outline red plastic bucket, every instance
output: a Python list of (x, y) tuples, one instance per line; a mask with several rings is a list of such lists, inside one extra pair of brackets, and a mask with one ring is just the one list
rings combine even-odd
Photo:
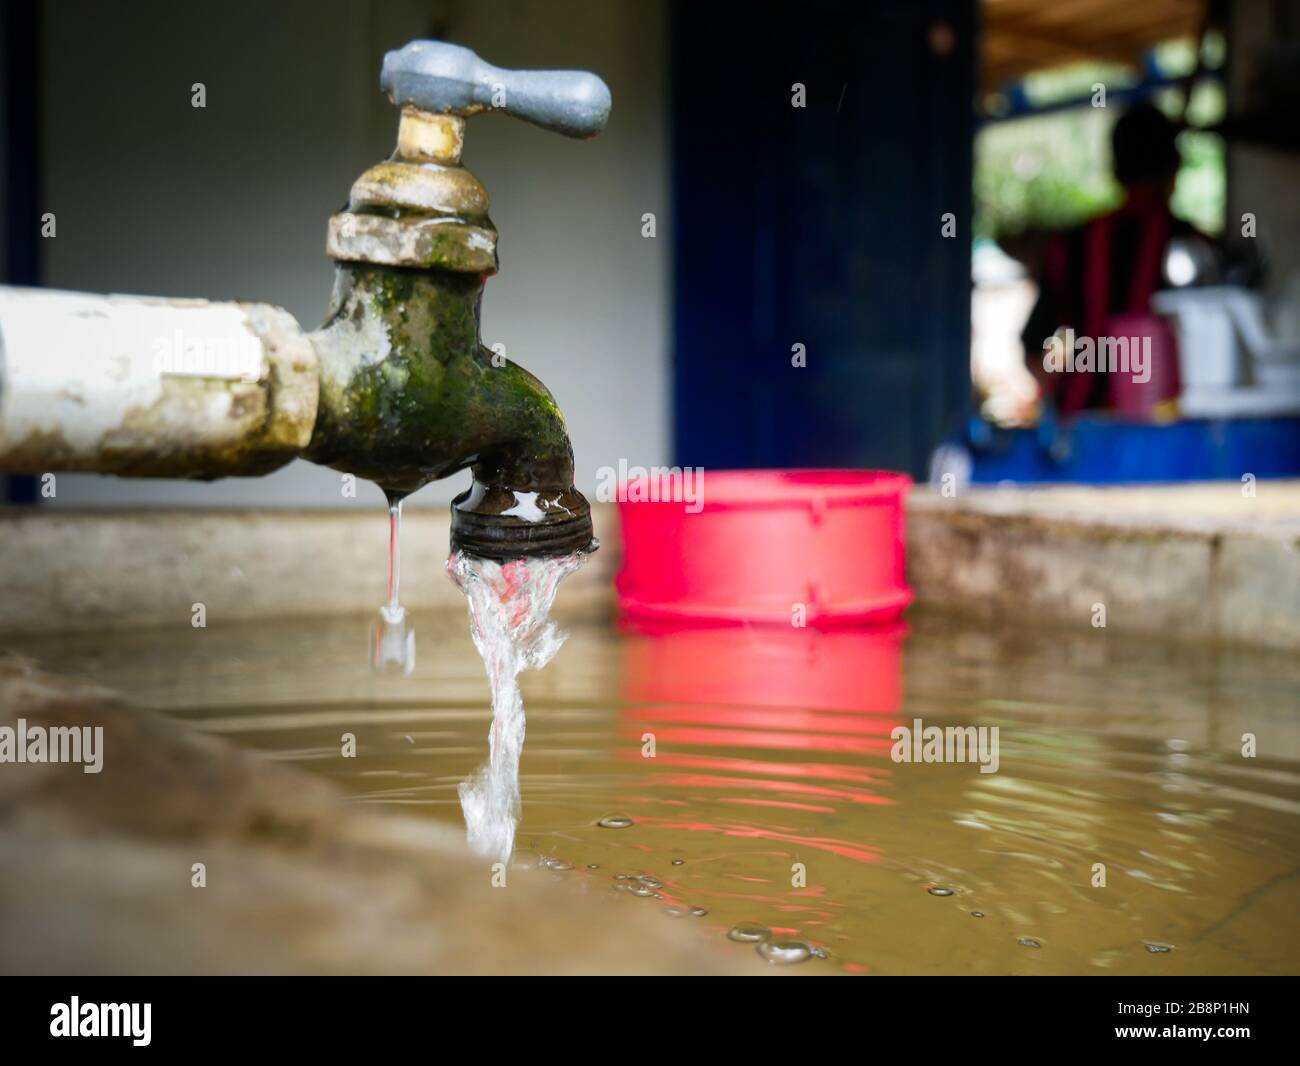
[(827, 626), (888, 622), (899, 617), (912, 598), (904, 579), (903, 498), (911, 483), (906, 475), (875, 471), (833, 470), (707, 471), (685, 480), (679, 475), (647, 485), (644, 480), (619, 486), (619, 509), (622, 527), (623, 567), (615, 583), (622, 609), (631, 617), (685, 621)]

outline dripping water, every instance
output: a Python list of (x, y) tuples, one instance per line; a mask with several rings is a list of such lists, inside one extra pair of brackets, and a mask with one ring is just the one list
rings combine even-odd
[(413, 671), (415, 663), (414, 629), (407, 620), (405, 610), (400, 603), (400, 551), (402, 494), (388, 493), (390, 528), (389, 547), (388, 590), (387, 601), (379, 608), (379, 616), (371, 630), (371, 665), (376, 670), (386, 672), (399, 672), (407, 676)]

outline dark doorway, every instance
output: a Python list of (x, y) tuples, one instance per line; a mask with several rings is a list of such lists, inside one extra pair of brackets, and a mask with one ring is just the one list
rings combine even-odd
[[(864, 466), (923, 473), (931, 449), (959, 423), (969, 396), (970, 215), (976, 20), (973, 2), (886, 0), (874, 4), (821, 2), (775, 7), (677, 4), (672, 32), (675, 307), (674, 401), (676, 462), (707, 467)], [(806, 107), (793, 107), (796, 82), (806, 87)], [(806, 367), (791, 365), (796, 343), (806, 350)]]

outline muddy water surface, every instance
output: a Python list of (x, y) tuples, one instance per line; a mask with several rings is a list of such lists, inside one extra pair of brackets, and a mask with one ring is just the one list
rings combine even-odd
[[(802, 959), (726, 933), (756, 925), (751, 937), (801, 942), (820, 954), (791, 964), (826, 973), (1294, 973), (1300, 970), (1300, 663), (1281, 655), (1165, 645), (1093, 631), (1003, 630), (920, 616), (904, 631), (827, 634), (749, 629), (627, 633), (605, 623), (567, 624), (571, 639), (545, 670), (521, 678), (528, 713), (515, 862), (545, 867), (579, 891), (622, 892), (728, 950)], [(421, 655), (412, 678), (375, 676), (367, 662), (364, 620), (295, 621), (4, 640), (54, 669), (98, 680), (205, 730), (331, 778), (361, 802), (464, 826), (457, 788), (486, 759), (488, 684), (462, 615), (415, 619)], [(981, 774), (977, 763), (897, 763), (891, 757), (893, 729), (922, 725), (998, 727), (998, 772)], [(343, 733), (357, 737), (356, 758), (340, 753)], [(1244, 733), (1255, 737), (1256, 757), (1242, 756)]]

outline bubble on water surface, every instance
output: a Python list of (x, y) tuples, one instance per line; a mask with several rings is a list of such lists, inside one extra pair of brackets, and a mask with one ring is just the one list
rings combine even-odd
[(943, 897), (951, 896), (955, 893), (952, 889), (940, 886), (933, 886), (928, 889), (929, 894), (936, 896)]
[(708, 913), (707, 909), (700, 907), (691, 907), (690, 912), (691, 916), (698, 917), (706, 916)]
[(663, 908), (665, 914), (671, 917), (677, 918), (687, 916), (689, 912), (686, 909), (674, 906), (667, 906)]
[(573, 869), (573, 865), (567, 861), (557, 858), (548, 858), (542, 859), (542, 865), (549, 870), (558, 871), (567, 871)]
[(756, 952), (767, 962), (779, 965), (790, 965), (806, 961), (815, 955), (814, 949), (806, 943), (795, 940), (770, 940), (757, 944)]
[(590, 870), (595, 870), (600, 869), (600, 864), (592, 863), (587, 864), (586, 868)]
[(982, 918), (985, 916), (983, 911), (973, 911), (970, 916), (977, 918)]
[(683, 865), (685, 860), (681, 859), (671, 859), (671, 865), (678, 866)]
[(733, 941), (745, 943), (755, 943), (766, 941), (771, 935), (770, 929), (759, 924), (746, 922), (735, 925), (727, 932), (727, 937)]
[(1018, 939), (1018, 944), (1024, 947), (1036, 949), (1042, 947), (1041, 942), (1034, 938), (1030, 937), (1023, 937)]
[(651, 888), (657, 889), (662, 887), (662, 882), (652, 877), (645, 875), (641, 875), (637, 879), (643, 884)]
[(630, 827), (634, 824), (631, 818), (621, 816), (608, 816), (601, 819), (597, 822), (598, 827), (607, 828), (618, 829)]
[(1173, 945), (1157, 942), (1144, 941), (1144, 947), (1150, 953), (1156, 954), (1169, 953), (1174, 949)]

